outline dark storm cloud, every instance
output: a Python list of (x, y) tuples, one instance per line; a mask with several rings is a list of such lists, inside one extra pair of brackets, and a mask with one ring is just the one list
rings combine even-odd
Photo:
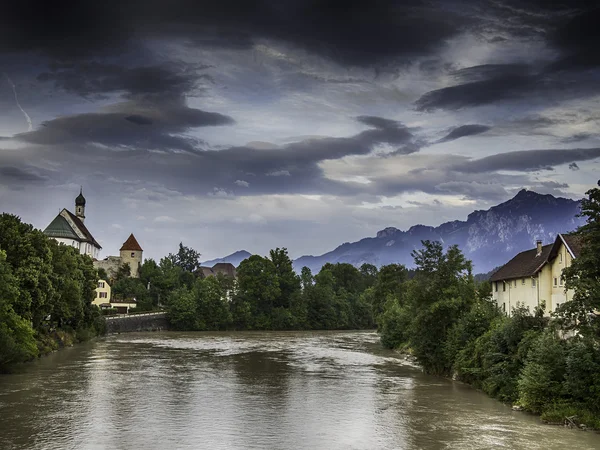
[(95, 143), (120, 148), (159, 150), (182, 150), (192, 152), (199, 151), (203, 142), (181, 134), (192, 128), (208, 126), (231, 125), (234, 119), (221, 114), (187, 107), (182, 100), (158, 104), (148, 103), (126, 102), (112, 106), (114, 112), (90, 113), (61, 117), (45, 122), (36, 130), (14, 136), (18, 140), (40, 145), (55, 145)]
[(600, 44), (600, 7), (597, 2), (587, 1), (576, 2), (578, 7), (584, 10), (570, 16), (568, 20), (557, 27), (550, 35), (550, 43), (552, 44), (562, 52), (562, 57), (552, 65), (552, 68), (558, 70), (566, 70), (582, 68), (596, 67), (600, 65), (600, 55), (598, 51)]
[(122, 93), (129, 97), (142, 96), (146, 97), (159, 95), (164, 96), (179, 96), (192, 93), (198, 88), (200, 80), (207, 76), (196, 72), (209, 67), (200, 65), (188, 65), (184, 66), (176, 63), (133, 67), (126, 67), (116, 64), (107, 64), (96, 62), (83, 62), (85, 63), (57, 64), (51, 66), (52, 71), (42, 73), (36, 78), (43, 82), (52, 82), (56, 88), (85, 97), (113, 93)]
[(437, 109), (456, 110), (464, 108), (486, 105), (508, 100), (516, 100), (538, 94), (558, 97), (583, 96), (596, 91), (597, 79), (585, 70), (600, 65), (600, 55), (597, 51), (600, 41), (600, 31), (597, 25), (600, 20), (600, 8), (593, 2), (582, 1), (572, 5), (547, 5), (533, 1), (518, 4), (506, 0), (502, 2), (492, 2), (490, 14), (495, 14), (496, 20), (488, 25), (492, 29), (500, 22), (508, 33), (515, 37), (526, 36), (545, 41), (547, 46), (558, 53), (549, 64), (534, 63), (530, 66), (522, 64), (488, 64), (465, 68), (452, 73), (458, 84), (427, 92), (414, 103), (418, 111), (433, 111)]
[(47, 180), (47, 177), (40, 175), (29, 169), (23, 169), (18, 167), (12, 166), (0, 166), (0, 182), (4, 181), (8, 181), (9, 184), (29, 183), (42, 182)]
[(600, 158), (600, 148), (589, 148), (587, 149), (571, 149), (567, 150), (559, 149), (530, 150), (522, 151), (516, 151), (498, 154), (479, 159), (475, 159), (452, 167), (456, 171), (468, 173), (473, 173), (494, 172), (502, 170), (525, 172), (536, 170), (546, 170), (555, 166), (563, 164)]
[(438, 109), (456, 110), (467, 107), (477, 106), (520, 97), (524, 91), (534, 88), (538, 80), (536, 76), (528, 74), (525, 70), (515, 70), (515, 66), (511, 65), (507, 67), (498, 65), (493, 67), (487, 66), (480, 66), (472, 67), (468, 77), (478, 77), (477, 81), (469, 82), (431, 91), (420, 97), (415, 103), (416, 109), (420, 111), (432, 111)]
[(276, 0), (222, 0), (218, 2), (197, 2), (188, 0), (154, 1), (131, 0), (126, 2), (114, 0), (99, 2), (71, 0), (58, 5), (50, 2), (34, 1), (13, 2), (4, 9), (0, 21), (0, 50), (39, 50), (62, 59), (82, 58), (97, 52), (114, 52), (127, 46), (133, 37), (185, 37), (194, 45), (248, 48), (258, 39), (264, 38), (282, 41), (351, 65), (367, 65), (385, 62), (403, 56), (412, 56), (430, 53), (461, 30), (465, 23), (444, 1), (432, 2), (417, 0), (399, 2), (391, 0), (355, 0), (339, 1), (295, 0), (282, 3)]
[(438, 141), (439, 143), (452, 141), (464, 137), (471, 136), (483, 133), (491, 129), (491, 127), (483, 125), (473, 124), (456, 127), (452, 130), (444, 137)]
[(562, 142), (567, 143), (571, 143), (580, 142), (588, 139), (592, 137), (592, 134), (588, 133), (578, 133), (576, 134), (562, 139)]

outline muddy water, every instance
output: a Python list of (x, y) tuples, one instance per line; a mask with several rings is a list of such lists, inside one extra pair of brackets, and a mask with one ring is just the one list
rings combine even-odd
[(513, 411), (508, 407), (462, 384), (426, 375), (380, 347), (377, 334), (369, 332), (228, 333), (185, 333), (166, 332), (117, 335), (59, 352), (24, 367), (21, 373), (0, 377), (0, 449), (491, 449), (600, 449), (600, 435), (544, 425), (535, 417)]

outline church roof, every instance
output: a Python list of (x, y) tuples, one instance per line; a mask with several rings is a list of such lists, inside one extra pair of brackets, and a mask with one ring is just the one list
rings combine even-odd
[(143, 251), (140, 245), (133, 234), (130, 234), (130, 235), (126, 241), (125, 241), (120, 249), (120, 251)]
[(100, 249), (102, 248), (98, 242), (94, 238), (87, 228), (81, 220), (81, 219), (69, 211), (65, 209), (66, 212), (86, 238), (85, 241), (92, 243), (96, 247)]
[(80, 241), (79, 237), (66, 220), (63, 216), (59, 214), (48, 226), (44, 231), (47, 236), (55, 238), (63, 238), (72, 239)]

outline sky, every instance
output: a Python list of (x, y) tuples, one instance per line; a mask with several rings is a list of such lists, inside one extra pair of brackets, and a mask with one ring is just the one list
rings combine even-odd
[(436, 226), (510, 199), (522, 188), (578, 199), (600, 179), (600, 2), (527, 0), (411, 0), (407, 1), (225, 0), (215, 1), (159, 0), (35, 2), (25, 0), (4, 5), (0, 19), (0, 212), (9, 212), (43, 230), (64, 206), (72, 211), (81, 186), (87, 200), (86, 225), (102, 246), (101, 258), (114, 254), (133, 232), (149, 257), (158, 258), (176, 250), (179, 242), (198, 250), (205, 261), (243, 249), (263, 255), (274, 247), (286, 247), (292, 257), (326, 252), (341, 244), (373, 235), (389, 225), (404, 230), (417, 223)]

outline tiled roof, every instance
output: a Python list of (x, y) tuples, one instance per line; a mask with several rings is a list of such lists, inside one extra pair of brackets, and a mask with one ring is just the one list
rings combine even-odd
[(43, 232), (48, 236), (54, 238), (63, 238), (72, 239), (80, 241), (79, 237), (69, 224), (65, 218), (59, 214), (48, 226)]
[(68, 214), (71, 219), (79, 229), (86, 237), (86, 241), (91, 243), (95, 246), (100, 249), (102, 248), (98, 242), (94, 238), (89, 231), (80, 218), (73, 214), (69, 211), (65, 209), (66, 213)]
[(571, 234), (562, 234), (561, 236), (573, 254), (574, 257), (578, 258), (581, 252), (581, 248), (583, 243), (581, 235)]
[(143, 251), (140, 245), (137, 241), (133, 234), (130, 234), (130, 235), (126, 241), (125, 241), (120, 249), (120, 251)]
[(211, 267), (205, 266), (200, 266), (198, 270), (194, 273), (196, 273), (196, 275), (201, 276), (204, 278), (215, 275)]
[(490, 277), (490, 281), (495, 281), (526, 277), (534, 275), (547, 261), (554, 244), (549, 244), (542, 247), (542, 251), (540, 255), (537, 255), (537, 248), (525, 251), (518, 254)]

